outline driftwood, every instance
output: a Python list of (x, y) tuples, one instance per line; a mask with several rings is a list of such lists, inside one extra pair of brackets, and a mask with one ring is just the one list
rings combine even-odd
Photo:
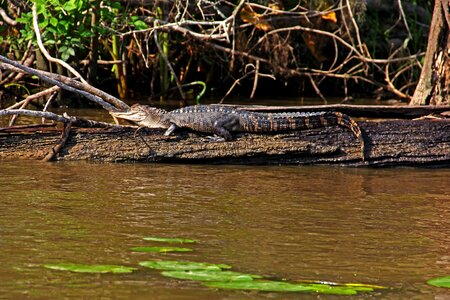
[[(55, 157), (56, 160), (82, 160), (106, 162), (157, 162), (202, 163), (267, 164), (293, 164), (298, 165), (315, 164), (357, 166), (450, 166), (450, 120), (442, 119), (423, 119), (421, 120), (394, 120), (378, 122), (358, 122), (362, 129), (366, 143), (366, 160), (362, 162), (360, 147), (350, 132), (337, 126), (324, 128), (282, 133), (260, 134), (235, 134), (235, 140), (228, 142), (212, 142), (206, 135), (185, 131), (179, 131), (173, 136), (162, 136), (163, 131), (158, 129), (114, 128), (72, 128), (66, 142)], [(19, 132), (13, 128), (0, 130), (0, 159), (44, 159), (55, 145), (60, 145), (62, 128), (47, 127), (32, 127), (28, 132), (22, 127)]]

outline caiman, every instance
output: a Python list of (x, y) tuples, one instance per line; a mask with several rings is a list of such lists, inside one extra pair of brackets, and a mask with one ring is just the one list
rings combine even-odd
[(231, 132), (248, 132), (252, 133), (292, 131), (297, 130), (316, 128), (338, 125), (350, 129), (361, 146), (363, 161), (365, 157), (365, 148), (361, 130), (357, 123), (348, 116), (342, 113), (329, 111), (323, 112), (297, 112), (275, 113), (264, 113), (254, 112), (238, 108), (220, 105), (204, 105), (190, 106), (170, 111), (144, 105), (134, 104), (129, 111), (121, 112), (110, 112), (113, 116), (131, 121), (143, 127), (156, 128), (164, 128), (168, 130), (163, 134), (167, 136), (173, 133), (176, 128), (188, 128), (200, 132), (216, 134), (227, 141), (232, 140), (232, 136)]

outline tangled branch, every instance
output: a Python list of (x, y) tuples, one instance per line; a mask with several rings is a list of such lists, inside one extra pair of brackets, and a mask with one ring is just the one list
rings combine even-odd
[[(298, 5), (290, 10), (278, 9), (241, 0), (237, 5), (222, 1), (214, 2), (214, 9), (207, 5), (211, 1), (199, 1), (195, 7), (174, 0), (171, 11), (178, 13), (168, 13), (163, 20), (152, 13), (142, 18), (150, 27), (142, 30), (132, 30), (121, 33), (123, 37), (132, 35), (138, 41), (137, 36), (158, 32), (167, 32), (174, 37), (178, 36), (198, 51), (221, 51), (217, 54), (220, 61), (227, 61), (230, 72), (236, 74), (243, 71), (247, 64), (258, 65), (258, 72), (240, 74), (232, 84), (227, 94), (244, 80), (252, 79), (253, 83), (251, 97), (255, 94), (259, 81), (257, 77), (267, 74), (280, 80), (301, 77), (308, 79), (317, 94), (321, 95), (321, 83), (324, 78), (341, 78), (345, 81), (364, 82), (403, 98), (408, 98), (408, 94), (399, 90), (411, 90), (404, 85), (410, 85), (411, 81), (401, 81), (401, 76), (394, 74), (383, 76), (389, 66), (407, 64), (409, 72), (413, 72), (412, 67), (419, 66), (418, 62), (425, 52), (409, 54), (405, 51), (398, 55), (401, 49), (405, 50), (404, 45), (395, 49), (385, 58), (372, 58), (367, 48), (367, 44), (361, 36), (361, 31), (354, 15), (353, 1), (341, 0), (337, 6), (325, 11), (312, 11)], [(300, 39), (304, 42), (307, 49), (315, 59), (300, 57), (293, 49), (299, 49)], [(399, 16), (405, 25), (409, 39), (411, 35), (404, 12), (399, 2)], [(149, 49), (150, 39), (138, 43), (139, 49)], [(404, 87), (395, 87), (396, 79)], [(173, 67), (170, 72), (174, 75), (176, 67)], [(319, 63), (321, 68), (313, 67)], [(167, 62), (171, 67), (174, 62)], [(178, 87), (182, 84), (176, 81)], [(235, 65), (238, 57), (239, 64)], [(222, 12), (229, 11), (228, 15)], [(218, 9), (219, 3), (222, 9)]]
[[(120, 10), (106, 2), (93, 5), (84, 12), (87, 16), (92, 15), (90, 32), (98, 43), (89, 44), (89, 53), (79, 54), (70, 65), (52, 55), (44, 47), (45, 32), (40, 32), (37, 24), (36, 5), (33, 5), (33, 22), (39, 48), (50, 61), (62, 65), (84, 83), (81, 75), (71, 65), (82, 65), (88, 72), (90, 81), (97, 67), (107, 70), (109, 64), (113, 65), (110, 71), (117, 83), (118, 94), (122, 99), (126, 98), (127, 81), (148, 87), (151, 95), (166, 95), (176, 90), (183, 100), (189, 98), (188, 89), (193, 89), (190, 82), (202, 82), (209, 86), (218, 86), (222, 94), (227, 96), (236, 91), (238, 86), (246, 87), (250, 99), (265, 89), (262, 78), (269, 78), (293, 86), (308, 86), (310, 91), (324, 98), (331, 93), (339, 92), (347, 97), (347, 85), (366, 91), (384, 93), (407, 99), (412, 92), (421, 66), (420, 60), (424, 53), (422, 44), (427, 28), (424, 21), (416, 22), (413, 26), (409, 23), (414, 12), (405, 0), (395, 0), (391, 23), (370, 24), (365, 11), (377, 11), (375, 1), (341, 0), (327, 6), (328, 1), (313, 1), (306, 5), (306, 1), (298, 1), (295, 5), (288, 1), (279, 1), (275, 4), (262, 5), (272, 1), (233, 1), (221, 0), (183, 1), (179, 0), (161, 1), (117, 1), (125, 6)], [(344, 82), (333, 90), (324, 87), (329, 78)], [(108, 10), (111, 14), (108, 20), (99, 20), (99, 9)], [(98, 50), (97, 44), (103, 44), (103, 50)], [(254, 66), (252, 70), (248, 72), (248, 66)]]

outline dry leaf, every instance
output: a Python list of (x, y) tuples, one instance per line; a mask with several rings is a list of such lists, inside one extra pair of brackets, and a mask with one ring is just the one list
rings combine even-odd
[(264, 31), (268, 31), (272, 29), (272, 27), (268, 22), (264, 21), (264, 15), (259, 14), (254, 11), (253, 10), (249, 5), (245, 5), (242, 9), (240, 13), (241, 20), (246, 23), (250, 23), (254, 25), (256, 28)]
[(325, 20), (328, 20), (334, 23), (337, 23), (337, 18), (336, 13), (332, 11), (333, 12), (326, 13), (328, 14), (321, 15), (321, 18)]

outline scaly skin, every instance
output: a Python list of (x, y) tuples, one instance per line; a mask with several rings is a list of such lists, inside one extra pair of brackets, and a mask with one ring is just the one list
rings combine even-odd
[(348, 116), (339, 112), (311, 112), (307, 113), (303, 112), (283, 113), (262, 113), (247, 111), (242, 109), (229, 107), (220, 105), (206, 105), (190, 106), (168, 112), (164, 110), (139, 104), (134, 104), (128, 112), (112, 112), (111, 114), (116, 117), (126, 119), (134, 122), (140, 126), (154, 128), (167, 128), (165, 135), (169, 135), (177, 128), (189, 128), (199, 132), (214, 133), (220, 136), (226, 140), (232, 140), (231, 132), (273, 132), (290, 131), (324, 127), (338, 125), (350, 129), (357, 140), (360, 141), (363, 160), (365, 151), (364, 141), (360, 128), (356, 122)]

